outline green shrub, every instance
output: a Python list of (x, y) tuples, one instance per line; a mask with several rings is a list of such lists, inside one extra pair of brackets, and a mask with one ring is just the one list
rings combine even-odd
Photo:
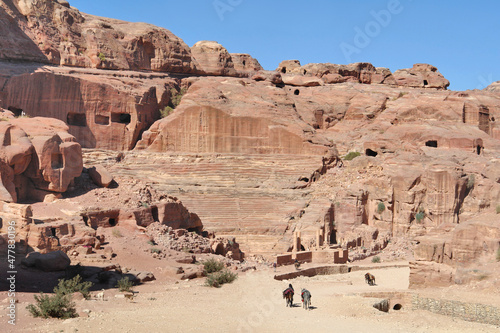
[(496, 213), (499, 214), (500, 214), (500, 205), (497, 205), (496, 208)]
[(349, 152), (348, 154), (344, 156), (344, 160), (350, 161), (355, 158), (361, 155), (361, 153), (357, 152)]
[(166, 106), (166, 107), (160, 110), (160, 118), (164, 118), (171, 114), (172, 113), (174, 109), (172, 107), (168, 106)]
[(500, 261), (500, 247), (497, 251), (496, 256), (496, 260), (499, 261)]
[(424, 219), (425, 215), (425, 212), (423, 211), (419, 211), (415, 216), (415, 217), (418, 223), (419, 221), (419, 223)]
[(187, 91), (187, 89), (185, 88), (181, 88), (178, 92), (176, 89), (172, 88), (171, 91), (171, 103), (174, 109), (179, 105), (182, 99), (182, 98)]
[(475, 181), (475, 176), (476, 175), (472, 174), (470, 175), (469, 176), (467, 181), (467, 185), (466, 186), (469, 191), (474, 185)]
[(372, 263), (380, 263), (381, 261), (380, 257), (378, 256), (376, 256), (372, 258)]
[(151, 253), (155, 253), (159, 254), (161, 251), (161, 249), (154, 247), (153, 246), (150, 250)]
[(383, 202), (379, 202), (377, 206), (377, 211), (379, 214), (383, 212), (385, 209), (386, 208), (384, 203)]
[(104, 62), (106, 59), (105, 55), (101, 52), (99, 52), (98, 57), (101, 61), (102, 62)]
[(113, 229), (112, 231), (112, 235), (115, 237), (119, 238), (123, 237), (122, 232), (121, 234), (120, 230), (117, 229)]
[(76, 292), (80, 292), (85, 299), (90, 299), (90, 294), (89, 290), (93, 283), (89, 281), (83, 282), (80, 275), (76, 275), (74, 278), (65, 280), (65, 279), (59, 280), (59, 284), (53, 289), (56, 294), (66, 295), (70, 295)]
[(203, 262), (204, 267), (204, 271), (208, 274), (218, 272), (224, 269), (224, 267), (225, 267), (223, 263), (218, 261), (214, 259), (208, 259), (207, 261)]
[(48, 317), (66, 319), (71, 318), (78, 317), (78, 313), (77, 315), (75, 305), (71, 300), (71, 296), (58, 293), (52, 296), (49, 296), (41, 292), (40, 296), (34, 295), (35, 300), (37, 304), (30, 304), (25, 308), (35, 317), (50, 318)]
[(213, 273), (209, 275), (206, 279), (206, 284), (207, 286), (219, 288), (221, 286), (226, 283), (230, 283), (234, 281), (237, 277), (237, 274), (231, 272), (226, 269), (224, 269), (224, 270)]
[(123, 278), (117, 281), (117, 283), (116, 287), (122, 292), (131, 292), (132, 290), (133, 282), (129, 280), (128, 276)]

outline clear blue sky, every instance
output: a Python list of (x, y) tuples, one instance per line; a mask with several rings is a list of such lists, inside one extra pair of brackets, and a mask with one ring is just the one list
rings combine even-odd
[(398, 69), (411, 67), (414, 63), (431, 63), (451, 82), (450, 90), (482, 89), (492, 82), (500, 79), (500, 2), (483, 0), (476, 1), (456, 0), (358, 0), (354, 1), (316, 0), (303, 1), (295, 0), (193, 0), (176, 1), (166, 0), (69, 0), (70, 4), (85, 13), (135, 22), (145, 22), (166, 28), (184, 40), (190, 46), (201, 40), (213, 40), (219, 42), (232, 53), (249, 53), (258, 60), (265, 69), (275, 69), (281, 60), (298, 59), (303, 64), (314, 62), (327, 62), (341, 64), (356, 62), (369, 62), (378, 67), (388, 67), (393, 72)]

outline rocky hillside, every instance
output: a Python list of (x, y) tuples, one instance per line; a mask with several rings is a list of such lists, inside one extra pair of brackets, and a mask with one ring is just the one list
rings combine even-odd
[[(57, 126), (67, 126), (67, 133), (59, 141), (85, 148), (125, 151), (123, 160), (96, 160), (120, 176), (141, 179), (181, 199), (190, 210), (198, 214), (207, 228), (238, 239), (244, 252), (270, 255), (290, 250), (294, 231), (301, 231), (304, 250), (311, 250), (337, 244), (350, 249), (354, 259), (377, 253), (395, 238), (417, 242), (412, 278), (413, 285), (454, 281), (454, 268), (475, 261), (494, 261), (498, 248), (499, 227), (493, 221), (500, 206), (500, 126), (500, 95), (498, 82), (485, 89), (461, 92), (448, 91), (449, 82), (433, 65), (415, 64), (412, 68), (395, 71), (365, 63), (347, 64), (301, 64), (296, 60), (284, 60), (275, 71), (266, 71), (248, 54), (231, 54), (218, 42), (202, 41), (190, 47), (167, 30), (143, 23), (131, 23), (84, 14), (65, 1), (39, 0), (1, 0), (0, 5), (0, 106), (13, 112), (11, 116), (52, 117), (63, 121)], [(30, 133), (15, 119), (5, 124), (2, 160), (2, 200), (13, 201), (23, 197), (24, 185), (13, 182), (13, 175), (28, 174), (26, 156), (37, 150), (39, 140), (28, 140)], [(28, 177), (37, 188), (64, 191), (67, 182), (61, 181), (54, 187), (52, 178), (41, 181)], [(47, 168), (44, 177), (59, 169), (58, 161), (68, 161), (55, 153), (39, 166)], [(84, 158), (93, 159), (92, 150)]]

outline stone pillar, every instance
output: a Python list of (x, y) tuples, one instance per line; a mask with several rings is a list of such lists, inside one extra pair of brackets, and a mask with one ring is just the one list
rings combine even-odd
[(317, 250), (320, 250), (323, 240), (323, 229), (318, 229), (316, 232), (316, 246)]
[(301, 238), (300, 240), (301, 235), (300, 231), (296, 231), (295, 233), (294, 231), (293, 248), (293, 252), (297, 252), (301, 250)]

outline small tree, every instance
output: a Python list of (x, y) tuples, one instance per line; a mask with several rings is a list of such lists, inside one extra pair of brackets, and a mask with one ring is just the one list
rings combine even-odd
[(380, 263), (381, 261), (380, 257), (378, 256), (376, 256), (372, 258), (372, 263)]
[(85, 299), (90, 299), (90, 294), (89, 289), (92, 287), (93, 283), (89, 281), (83, 282), (80, 275), (76, 275), (74, 278), (66, 280), (64, 279), (59, 280), (59, 284), (53, 289), (56, 294), (66, 295), (70, 295), (76, 292), (80, 292)]
[(71, 295), (75, 292), (81, 292), (86, 299), (90, 298), (89, 289), (93, 284), (90, 282), (82, 282), (81, 277), (78, 275), (71, 279), (67, 280), (61, 279), (58, 284), (54, 289), (54, 295), (49, 296), (41, 292), (39, 296), (35, 295), (36, 305), (32, 304), (29, 305), (25, 308), (35, 317), (50, 318), (48, 317), (65, 319), (77, 317), (75, 305), (72, 301)]
[(35, 317), (50, 318), (48, 317), (66, 319), (71, 318), (78, 317), (78, 313), (77, 315), (75, 305), (71, 300), (71, 295), (64, 295), (59, 293), (52, 296), (48, 296), (41, 291), (40, 296), (34, 295), (35, 300), (38, 305), (30, 304), (26, 307), (29, 312)]

